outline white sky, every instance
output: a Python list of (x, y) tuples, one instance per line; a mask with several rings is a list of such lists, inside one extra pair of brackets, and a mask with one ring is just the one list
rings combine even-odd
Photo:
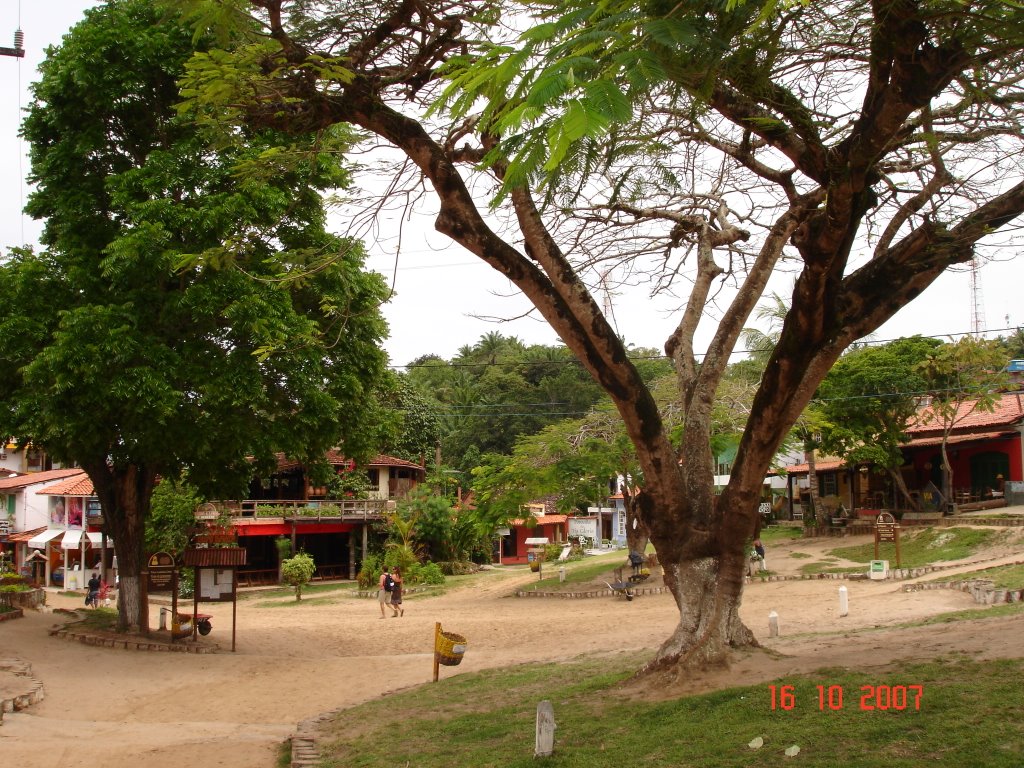
[[(393, 279), (397, 296), (384, 308), (392, 333), (385, 345), (393, 364), (402, 366), (421, 354), (434, 353), (449, 359), (461, 346), (474, 343), (483, 334), (494, 331), (532, 343), (554, 344), (558, 338), (536, 315), (497, 325), (474, 317), (518, 317), (530, 307), (524, 298), (517, 295), (510, 283), (474, 257), (432, 230), (432, 222), (425, 217), (409, 225), (404, 235), (401, 254), (396, 261), (391, 237), (370, 245), (371, 257), (367, 265)], [(20, 26), (25, 36), (25, 58), (0, 58), (0, 252), (18, 244), (36, 244), (41, 225), (20, 213), (28, 190), (25, 180), (29, 168), (24, 146), (17, 136), (23, 108), (29, 104), (29, 85), (33, 82), (47, 46), (58, 44), (63, 34), (81, 18), (86, 8), (99, 4), (90, 0), (0, 0), (0, 46), (13, 47), (14, 30)], [(917, 333), (929, 335), (962, 334), (972, 329), (971, 274), (963, 272), (947, 274), (875, 334), (874, 339), (883, 340)], [(984, 327), (995, 331), (1024, 323), (1020, 297), (1024, 267), (1008, 253), (980, 268), (978, 280)], [(668, 304), (650, 298), (641, 286), (612, 296), (619, 332), (633, 345), (660, 349), (677, 320)], [(386, 220), (379, 222), (379, 231), (393, 233), (397, 222)], [(787, 291), (791, 281), (776, 288), (780, 293)], [(710, 329), (701, 338), (710, 338)]]

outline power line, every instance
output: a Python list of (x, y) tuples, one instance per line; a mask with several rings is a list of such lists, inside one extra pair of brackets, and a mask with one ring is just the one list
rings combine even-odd
[[(408, 370), (420, 368), (470, 368), (527, 366), (531, 367), (569, 365), (583, 365), (574, 357), (563, 360), (521, 360), (504, 362), (490, 361), (458, 363), (447, 361), (439, 357), (430, 362), (404, 364), (406, 365), (390, 364), (389, 368), (395, 370), (404, 369)], [(888, 339), (865, 339), (854, 343), (859, 346), (875, 346), (887, 344), (901, 339), (919, 336), (923, 338), (940, 339), (979, 335), (973, 331), (967, 331), (931, 334), (916, 334)], [(1021, 330), (1020, 326), (1010, 326), (1002, 328), (989, 329), (979, 332), (982, 336), (995, 333), (1014, 332)], [(632, 361), (650, 361), (671, 359), (666, 355), (632, 356), (626, 358)], [(732, 351), (729, 355), (750, 354), (761, 350), (741, 349)], [(695, 353), (696, 358), (703, 358), (707, 352)]]

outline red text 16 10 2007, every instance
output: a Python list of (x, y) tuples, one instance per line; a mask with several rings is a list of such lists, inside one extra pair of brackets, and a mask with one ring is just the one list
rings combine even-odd
[[(859, 711), (920, 711), (924, 690), (923, 685), (862, 685), (852, 697), (846, 693), (842, 685), (816, 685), (818, 711), (836, 711), (844, 709), (844, 706), (859, 706)], [(791, 685), (768, 685), (771, 710), (791, 711), (798, 707), (795, 687)]]

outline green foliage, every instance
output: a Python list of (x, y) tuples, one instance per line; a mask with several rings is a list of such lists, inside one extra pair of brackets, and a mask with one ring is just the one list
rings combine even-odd
[(290, 558), (282, 561), (282, 576), (285, 582), (295, 588), (296, 601), (301, 600), (302, 587), (310, 582), (315, 572), (315, 564), (313, 558), (307, 553), (301, 551)]
[(919, 399), (926, 388), (926, 381), (918, 365), (942, 343), (936, 340), (916, 336), (897, 340), (882, 346), (865, 346), (851, 350), (835, 364), (820, 386), (817, 395), (819, 407), (828, 425), (823, 431), (822, 450), (843, 457), (850, 464), (869, 462), (881, 467), (896, 468), (904, 463), (900, 445), (906, 440), (906, 430), (917, 411)]
[(293, 555), (293, 549), (291, 539), (288, 537), (282, 535), (275, 538), (274, 543), (277, 553), (279, 563)]
[(357, 578), (358, 585), (362, 589), (376, 588), (380, 574), (384, 565), (384, 557), (379, 553), (370, 553), (365, 555), (361, 563)]
[(417, 564), (413, 567), (408, 576), (411, 583), (416, 583), (432, 585), (440, 585), (445, 583), (445, 575), (437, 562), (428, 562), (427, 563)]
[(179, 553), (184, 550), (196, 525), (195, 510), (205, 499), (183, 478), (178, 480), (166, 479), (160, 482), (153, 491), (150, 515), (146, 522), (145, 545), (148, 552), (164, 551)]
[[(950, 527), (946, 528), (929, 528), (911, 531), (904, 529), (901, 534), (901, 567), (919, 567), (938, 562), (964, 559), (975, 554), (978, 549), (991, 543), (997, 532), (992, 530), (984, 530), (965, 527)], [(874, 543), (831, 549), (829, 555), (866, 564), (874, 559)], [(895, 568), (895, 544), (884, 543), (880, 545), (880, 558), (890, 560)]]
[[(26, 208), (44, 222), (42, 254), (20, 249), (0, 264), (0, 299), (9, 310), (0, 317), (0, 432), (32, 440), (57, 460), (90, 467), (124, 570), (140, 560), (142, 521), (150, 511), (148, 493), (138, 499), (138, 508), (122, 509), (111, 500), (136, 497), (116, 492), (122, 478), (134, 478), (143, 491), (155, 476), (175, 478), (187, 467), (189, 480), (203, 495), (241, 495), (254, 468), (266, 466), (281, 449), (301, 460), (343, 443), (351, 456), (372, 451), (382, 419), (375, 386), (386, 376), (386, 357), (379, 345), (387, 330), (378, 308), (388, 294), (383, 279), (362, 271), (362, 246), (327, 233), (322, 192), (348, 183), (340, 158), (347, 141), (341, 130), (296, 141), (269, 131), (236, 132), (232, 145), (209, 146), (209, 136), (175, 110), (185, 60), (211, 43), (143, 0), (116, 0), (93, 8), (44, 62), (22, 133), (30, 149), (34, 187)], [(245, 169), (273, 167), (260, 179)]]

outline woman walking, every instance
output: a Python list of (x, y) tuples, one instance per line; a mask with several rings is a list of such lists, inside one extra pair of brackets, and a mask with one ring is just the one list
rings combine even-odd
[(392, 572), (393, 585), (390, 604), (394, 613), (392, 617), (404, 616), (404, 609), (402, 606), (402, 600), (403, 580), (400, 569), (397, 565)]

